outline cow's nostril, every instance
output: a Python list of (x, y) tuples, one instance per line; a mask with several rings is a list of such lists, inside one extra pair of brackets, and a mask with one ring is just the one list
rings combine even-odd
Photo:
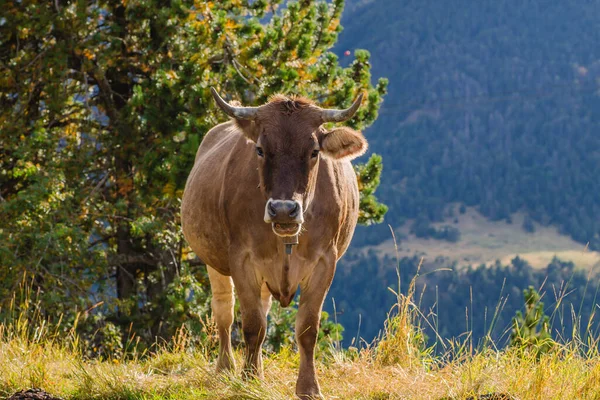
[(275, 217), (277, 214), (277, 213), (274, 207), (272, 202), (270, 200), (267, 205), (267, 209), (268, 213), (271, 217)]
[(293, 218), (297, 217), (299, 213), (300, 209), (299, 204), (298, 202), (294, 202), (294, 206), (292, 210), (290, 211), (289, 216)]

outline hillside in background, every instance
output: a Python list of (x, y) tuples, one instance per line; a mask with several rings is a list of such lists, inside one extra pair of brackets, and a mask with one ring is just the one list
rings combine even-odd
[[(335, 298), (338, 318), (346, 328), (345, 343), (360, 335), (369, 341), (383, 327), (382, 322), (395, 297), (388, 289), (398, 287), (395, 266), (400, 265), (403, 289), (415, 274), (420, 255), (426, 257), (423, 274), (443, 265), (453, 268), (419, 277), (423, 312), (431, 311), (441, 336), (456, 337), (472, 328), (476, 342), (489, 332), (497, 339), (506, 338), (512, 316), (522, 305), (521, 292), (530, 285), (543, 288), (547, 309), (563, 322), (572, 319), (568, 306), (560, 312), (558, 296), (567, 287), (574, 290), (565, 300), (583, 321), (596, 304), (598, 253), (592, 250), (600, 250), (600, 98), (597, 93), (600, 74), (600, 19), (600, 1), (547, 2), (542, 0), (481, 2), (459, 1), (429, 3), (414, 0), (349, 1), (342, 19), (343, 31), (335, 48), (342, 61), (351, 59), (343, 54), (361, 47), (370, 51), (374, 77), (389, 77), (389, 91), (377, 122), (365, 132), (372, 151), (383, 155), (384, 169), (378, 197), (390, 207), (384, 224), (358, 228), (351, 251), (341, 264), (329, 297)], [(499, 304), (503, 305), (494, 329), (489, 329), (490, 317)], [(388, 224), (393, 228), (400, 247), (398, 262)], [(330, 298), (326, 308), (333, 310)]]
[[(335, 49), (344, 61), (343, 51), (362, 48), (370, 50), (374, 77), (389, 77), (389, 91), (378, 120), (366, 132), (371, 150), (383, 155), (385, 167), (379, 196), (390, 208), (386, 221), (396, 229), (408, 218), (426, 218), (433, 222), (449, 218), (448, 204), (456, 202), (475, 207), (491, 220), (509, 219), (513, 212), (521, 211), (543, 225), (554, 225), (574, 239), (595, 249), (600, 248), (600, 155), (600, 135), (597, 130), (600, 113), (597, 80), (600, 75), (600, 23), (597, 18), (600, 1), (551, 2), (539, 0), (482, 2), (456, 1), (429, 4), (414, 0), (375, 0), (371, 1), (350, 1), (342, 19), (343, 31)], [(389, 238), (389, 229), (384, 225), (359, 231), (355, 244), (373, 243)]]
[(427, 226), (440, 232), (446, 229), (455, 229), (459, 234), (456, 241), (439, 240), (429, 237), (418, 237), (412, 228), (416, 220), (410, 220), (395, 231), (395, 238), (391, 238), (378, 245), (360, 247), (363, 253), (373, 250), (380, 255), (397, 256), (401, 258), (414, 256), (423, 257), (425, 265), (432, 264), (438, 267), (446, 267), (455, 264), (461, 266), (485, 264), (492, 265), (499, 259), (503, 265), (509, 264), (517, 255), (535, 268), (544, 268), (556, 257), (566, 261), (572, 261), (577, 267), (585, 270), (600, 266), (600, 252), (589, 250), (586, 246), (559, 232), (555, 226), (544, 226), (531, 221), (531, 233), (522, 228), (527, 218), (519, 213), (511, 215), (511, 223), (504, 221), (491, 221), (472, 208), (466, 208), (464, 214), (456, 215), (450, 223), (434, 223)]

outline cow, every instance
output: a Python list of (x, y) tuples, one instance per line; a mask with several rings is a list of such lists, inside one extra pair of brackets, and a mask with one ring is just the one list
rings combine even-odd
[[(211, 87), (216, 105), (232, 119), (216, 126), (207, 133), (199, 148), (183, 194), (181, 213), (183, 233), (192, 250), (206, 263), (212, 292), (211, 304), (219, 338), (219, 350), (216, 365), (217, 371), (235, 370), (230, 337), (234, 313), (234, 287), (239, 299), (245, 348), (244, 377), (263, 378), (261, 349), (267, 329), (267, 317), (273, 297), (284, 307), (289, 305), (299, 287), (301, 292), (295, 326), (295, 334), (300, 357), (296, 394), (302, 399), (321, 397), (314, 361), (314, 354), (323, 302), (331, 284), (338, 261), (348, 248), (356, 226), (359, 213), (359, 193), (356, 175), (350, 161), (366, 152), (367, 142), (361, 133), (344, 126), (325, 129), (323, 123), (347, 121), (357, 112), (362, 100), (362, 93), (347, 110), (323, 109), (307, 98), (276, 95), (259, 107), (247, 107), (227, 102)], [(289, 244), (297, 241), (289, 255)]]

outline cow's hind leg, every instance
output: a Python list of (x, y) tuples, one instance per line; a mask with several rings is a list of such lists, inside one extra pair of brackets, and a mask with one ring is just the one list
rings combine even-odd
[(235, 365), (231, 348), (231, 328), (234, 317), (234, 300), (233, 283), (232, 278), (221, 274), (209, 266), (207, 266), (208, 274), (213, 295), (211, 303), (213, 312), (213, 316), (216, 322), (219, 338), (219, 353), (217, 363), (217, 371), (230, 370), (235, 370)]

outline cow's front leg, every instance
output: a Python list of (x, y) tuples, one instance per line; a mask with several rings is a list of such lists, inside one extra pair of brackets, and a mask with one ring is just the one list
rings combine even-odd
[(245, 362), (242, 375), (246, 378), (253, 377), (263, 378), (262, 359), (262, 345), (265, 339), (267, 324), (266, 314), (264, 310), (263, 300), (261, 298), (261, 282), (256, 282), (255, 276), (252, 272), (249, 276), (233, 276), (234, 282), (240, 303), (241, 316), (242, 320), (242, 327), (245, 344)]
[(240, 305), (242, 317), (242, 328), (246, 347), (245, 362), (243, 372), (244, 377), (256, 377), (262, 379), (263, 375), (262, 360), (262, 347), (266, 334), (267, 322), (259, 292), (258, 298), (244, 304), (240, 298)]
[(321, 393), (316, 374), (314, 355), (315, 348), (319, 330), (321, 313), (323, 302), (332, 280), (335, 269), (335, 260), (331, 261), (321, 260), (311, 275), (306, 281), (301, 283), (301, 292), (299, 306), (296, 321), (296, 338), (300, 355), (300, 362), (299, 373), (296, 388), (296, 394), (302, 399), (310, 399), (321, 398)]

